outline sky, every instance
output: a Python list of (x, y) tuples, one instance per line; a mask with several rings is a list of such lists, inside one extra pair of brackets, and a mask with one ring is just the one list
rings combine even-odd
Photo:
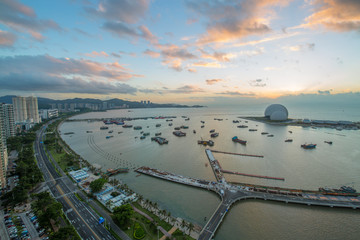
[(0, 95), (36, 96), (57, 99), (64, 99), (76, 97), (106, 99), (117, 98), (136, 101), (147, 100), (158, 103), (213, 104), (232, 104), (243, 102), (324, 101), (345, 101), (360, 104), (360, 0), (354, 0), (189, 0), (36, 0), (0, 0)]

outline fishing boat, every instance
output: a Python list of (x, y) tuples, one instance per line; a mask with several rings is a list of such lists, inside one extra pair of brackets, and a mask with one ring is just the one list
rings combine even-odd
[(302, 144), (301, 147), (305, 149), (312, 149), (316, 148), (316, 144)]
[(100, 130), (105, 130), (109, 128), (106, 126), (102, 126), (101, 125)]
[(209, 133), (214, 133), (215, 131), (215, 129), (213, 129), (209, 131), (211, 132)]
[(274, 135), (273, 134), (269, 134), (269, 135), (266, 136), (268, 137), (274, 137)]
[(219, 135), (219, 133), (213, 133), (209, 136), (214, 137), (218, 137)]
[(285, 142), (293, 142), (293, 139), (286, 139)]
[(155, 133), (155, 136), (159, 136), (163, 133), (160, 132), (159, 133)]
[(156, 127), (160, 127), (162, 125), (160, 124), (156, 124)]
[(134, 125), (129, 125), (125, 124), (121, 126), (124, 128), (132, 128), (133, 126)]
[(139, 138), (142, 140), (146, 138), (147, 137), (143, 135)]
[(253, 131), (251, 132), (256, 131), (257, 131), (257, 129), (249, 129), (249, 131)]
[(175, 131), (172, 133), (176, 136), (181, 137), (186, 136), (186, 133), (185, 133), (181, 131)]
[(236, 127), (241, 128), (248, 128), (248, 126), (246, 125), (239, 125)]
[(233, 120), (233, 123), (239, 123), (239, 120)]
[(239, 143), (243, 145), (246, 145), (247, 141), (239, 139), (237, 136), (234, 136), (232, 139), (233, 142), (235, 142)]
[(132, 129), (137, 130), (141, 130), (143, 128), (140, 126), (134, 126), (134, 128)]
[(106, 136), (106, 139), (112, 138), (114, 136)]
[(269, 133), (267, 132), (261, 132), (262, 135), (267, 135)]
[(207, 141), (203, 140), (198, 140), (198, 144), (206, 146), (214, 146), (214, 142), (211, 140)]
[(324, 141), (324, 143), (326, 143), (330, 145), (334, 142), (330, 141)]
[(167, 125), (171, 126), (174, 124), (170, 123)]
[(166, 144), (168, 144), (168, 140), (164, 138), (160, 137), (153, 137), (152, 136), (151, 141), (155, 141), (159, 144), (161, 145)]
[(196, 134), (196, 130), (193, 130), (193, 133)]
[(201, 128), (204, 128), (204, 125), (202, 125)]

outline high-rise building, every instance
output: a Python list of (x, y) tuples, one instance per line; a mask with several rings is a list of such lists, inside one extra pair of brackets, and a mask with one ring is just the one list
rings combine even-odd
[(29, 97), (14, 97), (13, 99), (13, 103), (14, 117), (15, 123), (21, 123), (26, 122), (39, 123), (40, 121), (39, 115), (38, 112), (38, 102), (36, 97), (31, 96)]
[(0, 186), (1, 188), (5, 187), (6, 183), (6, 174), (8, 162), (7, 148), (6, 143), (6, 138), (4, 128), (3, 126), (4, 118), (3, 108), (1, 106), (0, 109)]
[(7, 138), (13, 136), (15, 136), (15, 128), (14, 115), (13, 106), (12, 104), (8, 104), (0, 103), (0, 108), (2, 108), (3, 121), (2, 122), (4, 135), (6, 139)]

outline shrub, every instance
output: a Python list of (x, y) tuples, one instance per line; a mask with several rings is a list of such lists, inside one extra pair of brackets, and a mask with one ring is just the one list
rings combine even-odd
[(144, 229), (140, 226), (140, 224), (136, 222), (134, 225), (134, 235), (133, 235), (135, 239), (141, 239), (145, 237), (145, 233)]

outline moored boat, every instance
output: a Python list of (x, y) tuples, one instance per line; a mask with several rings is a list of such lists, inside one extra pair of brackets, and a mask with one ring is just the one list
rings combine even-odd
[(234, 136), (232, 139), (233, 142), (236, 142), (241, 144), (246, 145), (247, 141), (239, 139), (237, 136)]
[(186, 136), (186, 133), (185, 133), (181, 131), (174, 131), (173, 133), (174, 135), (179, 137)]
[(248, 128), (248, 126), (246, 125), (239, 125), (236, 127), (241, 128)]
[(218, 137), (219, 135), (219, 133), (213, 133), (209, 136), (214, 137)]
[(330, 141), (324, 141), (324, 143), (326, 143), (330, 145), (334, 142)]
[(318, 144), (302, 144), (301, 147), (305, 149), (312, 149), (316, 148), (316, 145)]
[(215, 129), (213, 129), (209, 131), (211, 132), (209, 133), (214, 133), (215, 131)]
[(293, 142), (293, 139), (286, 139), (285, 142)]
[(207, 141), (203, 140), (198, 140), (198, 144), (206, 146), (214, 146), (214, 142), (211, 140)]

